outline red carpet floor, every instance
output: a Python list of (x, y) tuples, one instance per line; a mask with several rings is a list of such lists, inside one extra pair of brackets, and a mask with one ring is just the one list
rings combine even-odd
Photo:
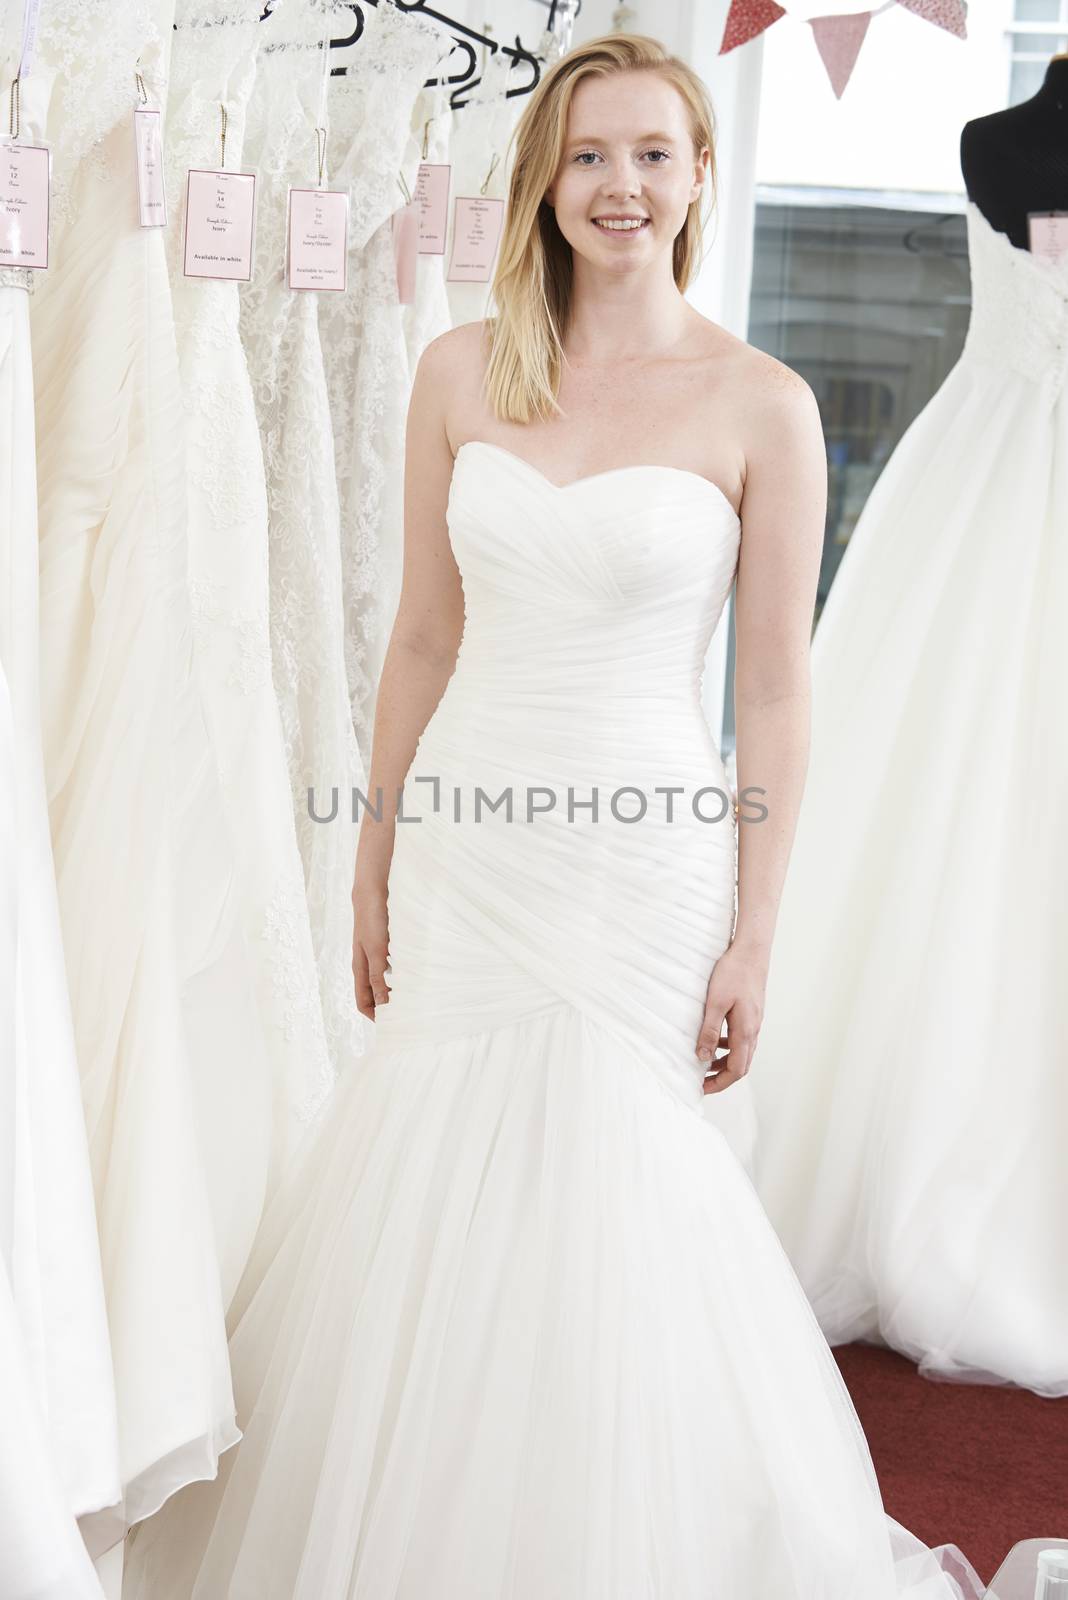
[(927, 1544), (956, 1543), (988, 1583), (1014, 1543), (1024, 1538), (1068, 1537), (1068, 1399), (1042, 1399), (1027, 1391), (1006, 1387), (936, 1382), (920, 1377), (913, 1363), (894, 1352), (859, 1343), (833, 1350), (868, 1438), (886, 1510)]

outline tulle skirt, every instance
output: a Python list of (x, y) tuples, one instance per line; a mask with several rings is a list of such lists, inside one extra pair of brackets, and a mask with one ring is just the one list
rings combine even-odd
[(1063, 976), (1068, 967), (1068, 910), (1057, 886), (1068, 882), (1063, 803), (1068, 787), (1068, 729), (1061, 698), (1068, 675), (1068, 395), (1044, 383), (965, 357), (903, 439), (868, 500), (813, 638), (813, 741), (807, 783), (778, 919), (763, 1022), (751, 1076), (758, 1113), (756, 1185), (830, 1341), (881, 1340), (916, 1360), (931, 1377), (1020, 1383), (1044, 1395), (1068, 1394), (1068, 1173), (1063, 1136), (1068, 1122), (1068, 1015)]
[[(551, 966), (546, 930), (559, 884), (515, 894), (517, 852), (536, 848), (513, 829), (445, 830), (402, 829), (390, 882), (393, 1000), (380, 1009), (375, 1046), (340, 1082), (290, 1182), (272, 1206), (232, 1313), (231, 1355), (243, 1440), (221, 1460), (219, 1480), (187, 1488), (129, 1539), (124, 1600), (628, 1600), (707, 1600), (709, 1594), (799, 1600), (973, 1600), (983, 1589), (958, 1552), (931, 1553), (885, 1516), (864, 1437), (839, 1371), (749, 1181), (720, 1132), (703, 1119), (698, 1074), (677, 1093), (654, 1016), (645, 1035), (605, 1020), (606, 990), (592, 961), (570, 980), (589, 989), (589, 1004), (564, 1000), (515, 959), (526, 937)], [(424, 974), (438, 1005), (405, 1003), (405, 984)], [(686, 848), (681, 837), (676, 919), (699, 911), (685, 900)], [(563, 831), (534, 853), (585, 847)], [(717, 863), (705, 842), (707, 869), (729, 882), (730, 851)], [(438, 951), (434, 964), (418, 955), (419, 928)], [(720, 914), (705, 917), (715, 939), (726, 940)], [(498, 883), (489, 868), (513, 857)], [(625, 892), (620, 872), (602, 881)], [(509, 992), (517, 1015), (500, 1014)]]

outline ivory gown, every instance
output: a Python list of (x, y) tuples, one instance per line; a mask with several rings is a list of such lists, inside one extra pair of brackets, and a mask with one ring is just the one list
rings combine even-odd
[[(456, 669), (420, 740), (405, 790), (408, 824), (398, 823), (389, 889), (392, 997), (379, 1011), (374, 1045), (341, 1081), (302, 1167), (270, 1213), (233, 1314), (231, 1348), (243, 1441), (223, 1458), (219, 1479), (185, 1491), (129, 1541), (125, 1600), (736, 1600), (950, 1600), (982, 1589), (957, 1552), (930, 1553), (884, 1514), (864, 1436), (835, 1362), (748, 1180), (720, 1133), (701, 1118), (703, 1070), (694, 1053), (709, 976), (733, 929), (736, 838), (731, 810), (697, 789), (726, 789), (724, 768), (700, 705), (701, 664), (735, 572), (741, 528), (731, 505), (705, 477), (665, 466), (630, 465), (558, 488), (519, 456), (476, 440), (459, 450), (449, 495), (449, 531), (463, 579), (467, 621)], [(525, 822), (527, 786), (550, 785), (558, 806)], [(476, 787), (497, 801), (511, 784), (515, 806), (471, 818)], [(658, 785), (682, 786), (670, 824)], [(567, 814), (567, 789), (601, 807)]]
[(133, 168), (134, 65), (139, 62), (152, 103), (165, 103), (175, 0), (81, 0), (77, 6), (43, 6), (33, 84), (51, 86), (46, 125), (54, 156), (50, 266), (38, 278), (31, 309), (39, 487), (42, 742), (63, 941), (93, 1178), (117, 1398), (122, 1501), (81, 1521), (95, 1555), (105, 1550), (184, 1482), (214, 1472), (219, 1451), (236, 1438), (224, 1313), (262, 1211), (270, 1110), (263, 1039), (240, 917), (235, 845), (225, 822), (219, 776), (203, 711), (188, 587), (185, 422), (162, 230), (138, 227)]
[(1068, 1394), (1068, 1172), (1063, 1145), (1068, 1119), (1068, 909), (1068, 852), (1063, 813), (1068, 784), (1068, 629), (1068, 258), (1056, 266), (1015, 247), (971, 204), (966, 211), (974, 298), (963, 356), (899, 443), (861, 514), (813, 639), (813, 742), (802, 808), (778, 918), (762, 1029), (751, 1077), (759, 1115), (757, 1187), (831, 1343), (868, 1338), (896, 1347), (934, 1378), (1013, 1382), (1048, 1396)]
[(103, 1600), (75, 1518), (115, 1499), (120, 1491), (115, 1403), (86, 1134), (74, 1048), (43, 779), (38, 692), (37, 528), (33, 408), (27, 299), (33, 288), (33, 273), (0, 266), (0, 643), (0, 1419), (0, 1594), (7, 1600)]

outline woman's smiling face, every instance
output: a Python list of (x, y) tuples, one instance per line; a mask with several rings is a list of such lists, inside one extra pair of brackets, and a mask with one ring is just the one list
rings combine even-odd
[(576, 254), (607, 271), (630, 271), (670, 249), (685, 223), (689, 204), (700, 196), (709, 157), (707, 149), (695, 154), (686, 103), (671, 82), (656, 72), (642, 71), (584, 78), (575, 91), (569, 108), (567, 133), (560, 165), (544, 197), (554, 208), (558, 227)]

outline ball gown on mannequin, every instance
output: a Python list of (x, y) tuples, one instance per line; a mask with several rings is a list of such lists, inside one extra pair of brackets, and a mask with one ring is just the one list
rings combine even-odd
[(1068, 909), (1054, 886), (1068, 881), (1063, 798), (1068, 789), (1068, 727), (1061, 698), (1068, 679), (1068, 258), (1054, 264), (1015, 246), (970, 203), (966, 213), (974, 299), (963, 355), (884, 467), (854, 532), (813, 638), (813, 731), (808, 777), (776, 931), (762, 1028), (751, 1076), (759, 1114), (757, 1187), (831, 1343), (873, 1338), (912, 1356), (931, 1377), (1017, 1383), (1049, 1396), (1068, 1393), (1068, 1180), (1063, 1131), (1068, 1122)]

